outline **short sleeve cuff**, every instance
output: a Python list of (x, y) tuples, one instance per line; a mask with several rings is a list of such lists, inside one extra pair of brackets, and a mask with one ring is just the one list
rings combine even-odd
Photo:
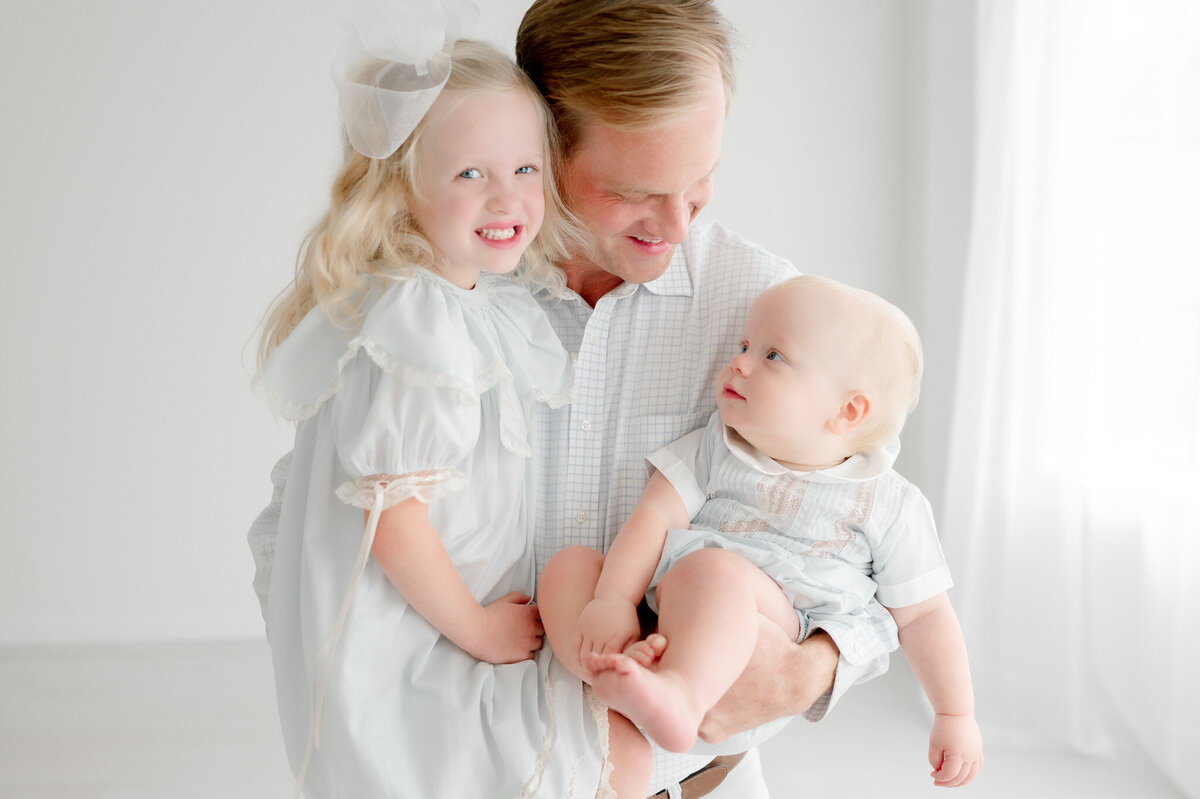
[(953, 585), (948, 567), (944, 564), (917, 578), (895, 585), (878, 585), (876, 597), (881, 604), (888, 608), (896, 608), (909, 607), (946, 591)]
[(342, 484), (336, 491), (337, 497), (345, 503), (366, 510), (372, 509), (378, 496), (382, 495), (384, 510), (411, 498), (415, 498), (427, 505), (466, 486), (468, 481), (465, 475), (454, 469), (439, 469), (415, 472), (402, 475), (368, 475)]
[(690, 518), (694, 518), (707, 500), (704, 489), (699, 485), (694, 469), (695, 456), (704, 433), (703, 427), (652, 453), (646, 460), (662, 473), (675, 489), (684, 503)]

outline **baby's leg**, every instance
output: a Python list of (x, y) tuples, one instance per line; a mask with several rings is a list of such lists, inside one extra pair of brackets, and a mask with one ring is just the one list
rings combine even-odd
[(579, 661), (579, 643), (575, 639), (577, 623), (583, 610), (592, 599), (603, 564), (603, 555), (589, 548), (574, 546), (562, 549), (552, 557), (545, 567), (539, 582), (537, 600), (547, 642), (560, 662), (581, 680), (587, 681), (588, 676)]
[(653, 761), (649, 743), (629, 720), (615, 712), (610, 711), (608, 715), (609, 721), (609, 759), (612, 764), (612, 771), (609, 776), (609, 784), (616, 794), (617, 799), (643, 799), (647, 796)]
[(700, 550), (684, 558), (664, 578), (657, 590), (660, 632), (667, 637), (667, 647), (653, 672), (624, 655), (587, 655), (585, 665), (593, 674), (593, 688), (601, 700), (630, 719), (666, 750), (685, 751), (693, 746), (702, 718), (739, 676), (753, 653), (758, 631), (758, 617), (763, 614), (793, 638), (798, 635), (799, 623), (793, 607), (778, 586), (756, 567), (734, 553), (716, 548)]

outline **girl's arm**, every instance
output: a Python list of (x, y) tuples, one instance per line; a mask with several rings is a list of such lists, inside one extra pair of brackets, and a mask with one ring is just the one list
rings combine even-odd
[(936, 714), (930, 738), (929, 757), (936, 785), (951, 787), (965, 785), (977, 774), (983, 763), (981, 735), (974, 717), (974, 699), (965, 645), (959, 623), (945, 592), (912, 606), (889, 609), (898, 627), (900, 643), (908, 662), (923, 688)]
[(580, 652), (620, 652), (639, 637), (636, 610), (657, 567), (668, 530), (687, 527), (690, 520), (686, 506), (676, 490), (662, 474), (656, 471), (650, 478), (637, 505), (621, 528), (605, 558), (601, 574), (596, 584), (593, 601), (584, 609), (579, 622)]
[(450, 640), (473, 657), (491, 663), (512, 663), (531, 658), (534, 651), (540, 648), (542, 631), (536, 606), (527, 604), (529, 597), (515, 592), (483, 607), (468, 590), (429, 519), (427, 505), (416, 499), (408, 499), (384, 511), (381, 515), (371, 552), (389, 579), (413, 609)]

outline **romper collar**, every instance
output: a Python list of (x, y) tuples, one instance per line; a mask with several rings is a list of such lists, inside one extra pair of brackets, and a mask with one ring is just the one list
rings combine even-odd
[(900, 450), (900, 443), (898, 439), (883, 447), (856, 454), (840, 464), (826, 469), (811, 471), (797, 471), (789, 469), (759, 451), (727, 425), (722, 425), (724, 442), (731, 454), (740, 461), (761, 473), (768, 475), (788, 474), (816, 482), (864, 482), (878, 478), (892, 467)]

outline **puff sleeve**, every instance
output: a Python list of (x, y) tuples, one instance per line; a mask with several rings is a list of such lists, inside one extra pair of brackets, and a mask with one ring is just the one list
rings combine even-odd
[(427, 504), (464, 487), (468, 479), (458, 467), (473, 449), (480, 433), (480, 400), (456, 389), (385, 372), (363, 348), (342, 372), (342, 387), (326, 406), (339, 464), (345, 475), (335, 493), (345, 503), (369, 510), (376, 501), (377, 488), (383, 487), (383, 509), (414, 497)]

